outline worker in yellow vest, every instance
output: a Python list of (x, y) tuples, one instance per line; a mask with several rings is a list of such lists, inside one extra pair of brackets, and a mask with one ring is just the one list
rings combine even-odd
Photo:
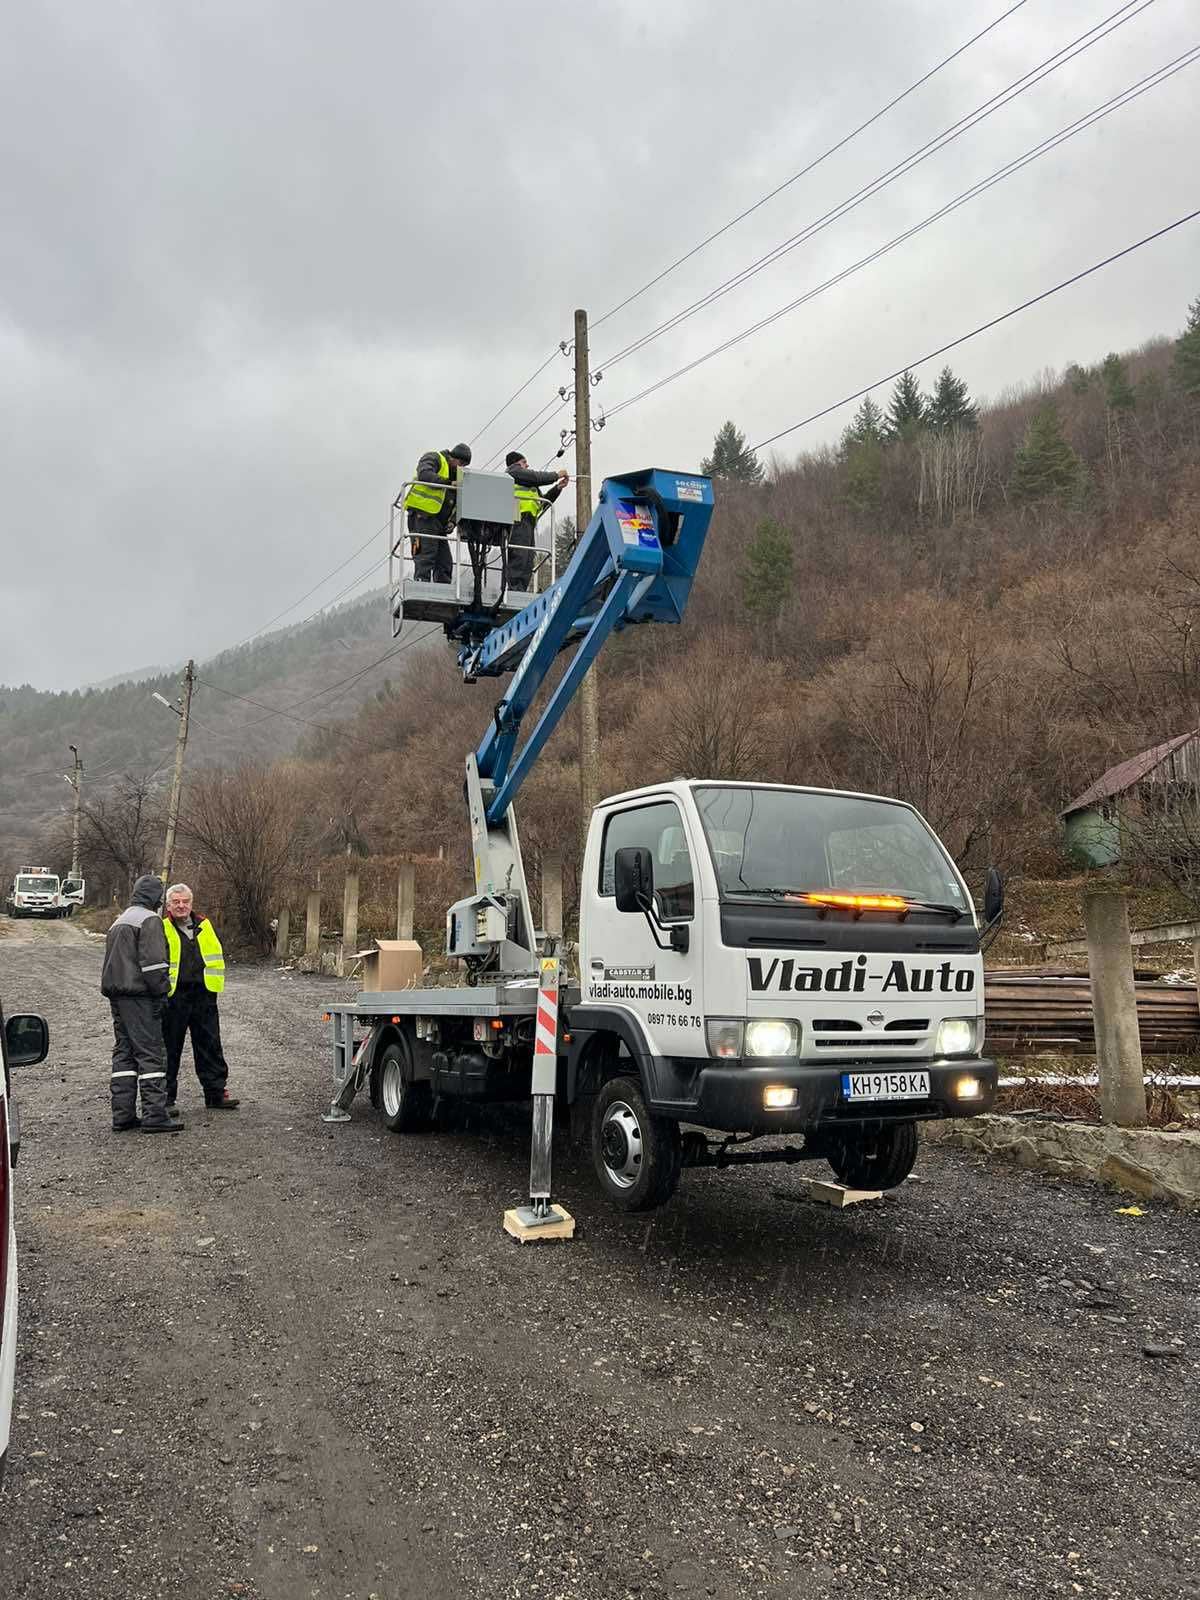
[(227, 1091), (228, 1069), (221, 1044), (217, 997), (223, 990), (225, 965), (221, 944), (209, 919), (193, 911), (193, 891), (186, 884), (176, 883), (167, 890), (163, 920), (168, 953), (168, 996), (162, 1020), (167, 1063), (167, 1116), (177, 1117), (176, 1098), (183, 1045), (190, 1032), (194, 1065), (204, 1093), (205, 1105), (213, 1109), (235, 1109), (240, 1102)]
[(448, 450), (427, 452), (420, 457), (413, 482), (403, 499), (414, 562), (414, 576), (417, 580), (449, 583), (453, 580), (453, 564), (449, 536), (455, 525), (457, 510), (457, 490), (449, 485), (456, 484), (460, 470), (471, 463), (471, 450), (467, 444), (461, 443)]
[(557, 499), (568, 482), (568, 474), (564, 471), (536, 471), (530, 468), (524, 453), (511, 450), (506, 457), (505, 467), (515, 484), (516, 518), (508, 537), (508, 552), (505, 583), (509, 591), (529, 592), (532, 580), (536, 524), (548, 505)]

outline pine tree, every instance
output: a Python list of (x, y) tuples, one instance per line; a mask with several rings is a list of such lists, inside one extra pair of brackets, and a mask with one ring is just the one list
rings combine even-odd
[(758, 526), (747, 552), (747, 562), (742, 574), (743, 600), (748, 611), (765, 621), (775, 624), (792, 591), (793, 579), (793, 547), (789, 532), (773, 519), (764, 519)]
[(1063, 435), (1057, 412), (1053, 404), (1047, 404), (1033, 415), (1024, 440), (1016, 453), (1010, 489), (1015, 500), (1033, 501), (1054, 494), (1069, 494), (1080, 482), (1081, 461)]
[(845, 455), (845, 499), (855, 511), (873, 513), (879, 509), (882, 496), (882, 476), (883, 444), (877, 440), (869, 439), (863, 442), (851, 444)]
[(885, 435), (885, 419), (879, 406), (867, 394), (842, 436), (841, 447), (844, 454), (848, 454), (852, 446), (864, 444), (878, 445), (883, 442)]
[(888, 408), (887, 431), (890, 441), (911, 438), (927, 424), (927, 403), (913, 374), (907, 369), (897, 381)]
[(1091, 371), (1082, 367), (1077, 363), (1072, 362), (1067, 367), (1064, 374), (1065, 380), (1075, 394), (1082, 394), (1087, 392), (1091, 385), (1093, 375)]
[(926, 415), (928, 424), (935, 432), (947, 432), (954, 428), (974, 430), (978, 422), (978, 410), (970, 400), (966, 382), (954, 376), (950, 366), (945, 366), (940, 373), (934, 393), (927, 406)]
[(1105, 390), (1106, 403), (1109, 409), (1115, 411), (1133, 410), (1137, 401), (1129, 378), (1125, 363), (1119, 355), (1114, 352), (1107, 355), (1101, 366), (1101, 375)]
[(1173, 376), (1178, 386), (1188, 396), (1200, 398), (1200, 297), (1190, 305), (1187, 327), (1176, 343), (1173, 358)]
[(747, 447), (745, 435), (737, 429), (732, 421), (727, 420), (715, 437), (713, 455), (702, 462), (701, 469), (703, 475), (752, 484), (759, 484), (763, 481), (764, 470), (754, 451)]

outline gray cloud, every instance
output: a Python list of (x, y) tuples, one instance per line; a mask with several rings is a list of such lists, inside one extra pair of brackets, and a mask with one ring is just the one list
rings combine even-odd
[[(209, 654), (259, 626), (365, 540), (421, 449), (472, 433), (569, 330), (576, 303), (599, 315), (757, 195), (772, 187), (1003, 9), (1002, 1), (854, 0), (833, 9), (769, 3), (438, 4), (129, 3), (100, 8), (33, 0), (11, 25), (0, 67), (0, 153), (9, 179), (0, 242), (0, 388), (6, 607), (0, 678), (63, 687), (148, 661)], [(726, 415), (759, 439), (1190, 208), (1200, 134), (1197, 66), (780, 323), (630, 411), (596, 436), (596, 474), (654, 461), (694, 467)], [(853, 215), (606, 375), (595, 400), (610, 406), (813, 285), (1190, 43), (1188, 0), (1163, 1)], [(787, 236), (1107, 13), (1081, 0), (1034, 0), (853, 144), (595, 332), (597, 361)], [(1193, 225), (954, 357), (977, 394), (1177, 328), (1200, 285), (1200, 226)], [(559, 360), (484, 437), (483, 453), (499, 447), (570, 375)], [(549, 456), (565, 413), (530, 441), (531, 455)], [(842, 417), (786, 447), (835, 438)]]

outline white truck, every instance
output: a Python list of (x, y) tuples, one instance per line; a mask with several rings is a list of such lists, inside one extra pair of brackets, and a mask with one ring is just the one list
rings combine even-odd
[(57, 918), (70, 916), (77, 905), (83, 905), (85, 890), (84, 880), (69, 878), (62, 880), (43, 866), (27, 866), (21, 868), (14, 877), (5, 905), (6, 912), (13, 918), (32, 916)]
[[(919, 1120), (979, 1114), (993, 1103), (998, 1070), (984, 1055), (982, 933), (1001, 915), (1002, 884), (991, 872), (982, 924), (954, 860), (912, 806), (878, 795), (716, 779), (657, 783), (601, 801), (590, 820), (581, 876), (577, 980), (559, 987), (557, 942), (534, 925), (511, 799), (609, 631), (634, 622), (680, 620), (712, 510), (709, 480), (654, 470), (605, 481), (597, 512), (561, 579), (511, 620), (447, 618), (467, 681), (504, 670), (514, 677), (465, 773), (477, 891), (448, 912), (447, 951), (466, 967), (466, 986), (367, 993), (333, 1011), (334, 1093), (328, 1119), (340, 1122), (363, 1084), (389, 1128), (405, 1133), (428, 1127), (439, 1099), (534, 1100), (529, 1218), (550, 1216), (550, 1142), (555, 1102), (569, 1109), (573, 1130), (589, 1139), (598, 1185), (616, 1207), (634, 1212), (666, 1201), (685, 1167), (821, 1159), (850, 1187), (897, 1186), (914, 1166)], [(522, 718), (560, 650), (578, 639), (575, 652), (520, 753), (515, 749)], [(800, 1136), (803, 1142), (743, 1148), (770, 1134)]]

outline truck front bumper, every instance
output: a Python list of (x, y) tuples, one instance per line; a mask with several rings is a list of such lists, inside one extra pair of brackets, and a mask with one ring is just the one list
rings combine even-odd
[[(695, 1104), (679, 1118), (721, 1131), (790, 1133), (826, 1126), (873, 1122), (968, 1117), (988, 1111), (994, 1102), (998, 1075), (997, 1064), (989, 1058), (815, 1063), (788, 1058), (770, 1063), (716, 1062), (703, 1066), (695, 1077)], [(928, 1096), (872, 1100), (849, 1098), (843, 1080), (852, 1075), (898, 1073), (908, 1076), (919, 1072), (929, 1074)], [(796, 1089), (795, 1105), (784, 1109), (767, 1109), (764, 1096), (768, 1088)], [(670, 1109), (677, 1117), (682, 1109), (677, 1104)]]

